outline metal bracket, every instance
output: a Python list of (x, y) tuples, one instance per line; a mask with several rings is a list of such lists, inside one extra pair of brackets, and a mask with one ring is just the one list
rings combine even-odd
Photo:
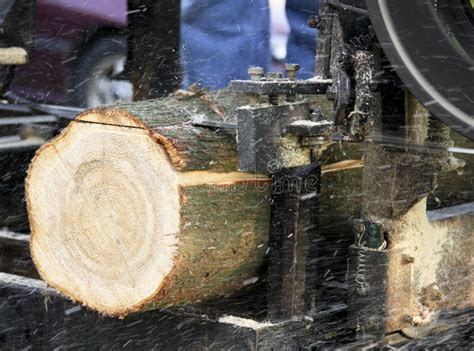
[(284, 95), (307, 94), (324, 94), (332, 82), (329, 80), (320, 80), (320, 81), (312, 79), (308, 80), (297, 80), (293, 81), (288, 79), (279, 79), (271, 80), (263, 79), (259, 81), (237, 80), (231, 81), (229, 87), (234, 91), (250, 94), (267, 95)]
[(308, 120), (309, 116), (309, 105), (306, 103), (290, 103), (282, 105), (264, 105), (256, 107), (248, 106), (237, 109), (237, 142), (239, 158), (239, 170), (249, 172), (268, 174), (274, 173), (275, 169), (283, 167), (293, 167), (306, 165), (310, 163), (311, 159), (310, 149), (301, 145), (297, 136), (285, 135), (284, 131), (293, 122), (300, 120)]
[(302, 317), (306, 314), (310, 314), (315, 305), (316, 289), (315, 283), (316, 269), (316, 239), (318, 219), (321, 168), (319, 163), (314, 163), (308, 166), (289, 169), (280, 169), (272, 177), (272, 213), (268, 275), (269, 317), (274, 321), (279, 321)]

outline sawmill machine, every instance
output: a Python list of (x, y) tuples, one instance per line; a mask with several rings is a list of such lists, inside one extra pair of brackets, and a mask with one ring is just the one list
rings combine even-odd
[[(183, 125), (204, 140), (225, 139), (229, 134), (237, 149), (237, 169), (244, 174), (258, 174), (271, 181), (271, 208), (268, 243), (258, 277), (246, 280), (245, 287), (235, 295), (156, 311), (141, 311), (124, 319), (100, 318), (52, 292), (49, 310), (44, 311), (44, 295), (37, 287), (46, 288), (36, 275), (23, 280), (0, 276), (1, 287), (14, 306), (4, 305), (0, 309), (0, 331), (6, 330), (18, 346), (27, 346), (30, 341), (40, 346), (121, 346), (177, 348), (312, 349), (333, 347), (436, 346), (440, 342), (460, 347), (472, 345), (472, 320), (474, 304), (474, 194), (473, 190), (474, 88), (474, 3), (470, 0), (321, 0), (319, 13), (309, 17), (307, 25), (318, 30), (314, 78), (298, 80), (299, 63), (286, 63), (286, 74), (265, 71), (260, 67), (249, 67), (249, 80), (232, 80), (228, 88), (215, 94), (197, 89), (179, 92), (165, 109), (169, 115), (194, 99), (213, 113), (193, 115)], [(98, 110), (71, 123), (76, 130), (102, 130), (125, 127), (114, 141), (142, 132), (141, 125), (113, 125), (92, 120), (106, 110)], [(208, 118), (224, 115), (219, 96), (236, 94), (244, 100), (229, 118)], [(150, 88), (139, 71), (130, 73), (137, 97), (150, 98)], [(144, 57), (143, 39), (132, 35), (128, 46), (133, 58)], [(143, 10), (143, 4), (129, 0), (131, 16), (158, 13)], [(133, 26), (150, 26), (148, 41), (157, 22), (132, 19)], [(56, 214), (48, 213), (37, 234)], [(31, 188), (53, 204), (50, 194)], [(48, 157), (62, 164), (65, 155)], [(38, 167), (40, 175), (48, 173), (48, 167)], [(263, 206), (260, 201), (254, 206), (256, 214)], [(191, 278), (179, 286), (189, 289)], [(87, 153), (102, 157), (92, 147)], [(34, 319), (25, 318), (34, 309)], [(166, 125), (164, 133), (175, 130)], [(210, 281), (215, 271), (204, 277)]]
[[(434, 328), (441, 312), (472, 307), (473, 286), (472, 257), (474, 247), (472, 161), (474, 130), (474, 5), (472, 1), (392, 1), (388, 0), (346, 1), (327, 0), (320, 3), (320, 13), (309, 18), (309, 25), (318, 29), (318, 36), (315, 77), (305, 81), (294, 79), (298, 65), (286, 65), (287, 77), (283, 78), (251, 68), (251, 80), (230, 82), (231, 89), (249, 94), (250, 106), (238, 110), (237, 124), (240, 170), (271, 173), (280, 205), (275, 205), (272, 224), (275, 256), (269, 269), (282, 292), (275, 311), (285, 311), (290, 316), (307, 313), (309, 306), (320, 313), (327, 311), (327, 301), (333, 299), (349, 306), (349, 319), (360, 335), (384, 335), (400, 331), (411, 337), (421, 337)], [(298, 137), (299, 148), (311, 147), (313, 161), (323, 166), (334, 157), (334, 144), (363, 143), (362, 195), (360, 212), (351, 213), (350, 207), (337, 208), (337, 202), (326, 201), (325, 196), (337, 198), (339, 194), (328, 189), (323, 176), (320, 183), (319, 204), (307, 202), (311, 195), (299, 194), (300, 203), (288, 194), (297, 189), (285, 182), (292, 175), (304, 178), (301, 167), (294, 168), (295, 161), (302, 153), (285, 154), (288, 146), (280, 137)], [(343, 208), (347, 218), (352, 216), (353, 242), (334, 234), (333, 222), (342, 219), (335, 214)], [(291, 294), (285, 291), (289, 280), (298, 287), (298, 262), (316, 262), (314, 267), (308, 264), (305, 288), (300, 291), (301, 304), (297, 307), (297, 289)], [(329, 113), (315, 103), (303, 108), (314, 93), (325, 93), (333, 105)], [(461, 182), (466, 196), (461, 199), (436, 197), (446, 187), (453, 189)], [(304, 219), (310, 206), (319, 217), (319, 227), (312, 233)], [(303, 250), (305, 240), (317, 242), (316, 248)], [(299, 108), (308, 109), (310, 118), (299, 118)], [(281, 195), (282, 183), (289, 185), (287, 197)], [(354, 193), (344, 197), (347, 206)], [(284, 234), (297, 231), (296, 239)], [(283, 226), (277, 218), (286, 218)], [(338, 230), (345, 230), (341, 221)], [(313, 296), (307, 289), (317, 291)]]

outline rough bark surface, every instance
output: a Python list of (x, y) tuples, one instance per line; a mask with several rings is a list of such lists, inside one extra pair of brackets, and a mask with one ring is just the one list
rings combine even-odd
[(119, 117), (113, 108), (100, 111), (99, 122), (91, 112), (78, 116), (77, 121), (109, 124), (148, 129), (152, 137), (165, 147), (168, 152), (174, 166), (181, 171), (208, 170), (223, 172), (228, 171), (236, 171), (237, 157), (237, 150), (235, 146), (235, 134), (231, 132), (216, 131), (212, 129), (194, 127), (191, 122), (198, 119), (223, 120), (231, 120), (235, 119), (236, 108), (247, 103), (246, 95), (231, 92), (227, 90), (221, 90), (209, 94), (204, 92), (191, 96), (179, 94), (163, 99), (157, 99), (118, 106), (122, 112)]

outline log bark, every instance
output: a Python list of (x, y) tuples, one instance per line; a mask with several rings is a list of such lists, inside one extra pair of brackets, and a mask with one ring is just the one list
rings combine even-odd
[(253, 281), (266, 251), (269, 233), (270, 193), (269, 179), (263, 176), (237, 172), (237, 154), (234, 133), (195, 127), (189, 123), (192, 117), (203, 116), (208, 119), (232, 118), (236, 107), (246, 103), (244, 96), (225, 91), (191, 97), (182, 95), (84, 112), (58, 137), (41, 148), (31, 163), (26, 185), (27, 203), (31, 228), (31, 254), (40, 275), (48, 284), (74, 300), (107, 315), (122, 316), (139, 311), (195, 302), (229, 295)]

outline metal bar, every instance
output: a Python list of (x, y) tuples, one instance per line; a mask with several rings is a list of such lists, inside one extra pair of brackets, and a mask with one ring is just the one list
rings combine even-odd
[(11, 117), (1, 118), (0, 116), (0, 126), (15, 125), (23, 124), (40, 123), (48, 123), (57, 122), (58, 120), (59, 119), (55, 116), (51, 115), (32, 115), (34, 116)]
[(391, 137), (368, 137), (377, 144), (390, 147), (406, 149), (414, 149), (434, 151), (447, 152), (466, 154), (474, 154), (474, 149), (458, 147), (448, 147), (431, 143), (420, 144), (408, 143), (404, 142), (403, 139), (399, 139)]
[(328, 4), (336, 8), (352, 12), (364, 15), (368, 15), (368, 10), (366, 9), (361, 8), (345, 4), (341, 3), (341, 1), (339, 0), (328, 0)]
[(3, 152), (10, 152), (25, 151), (30, 149), (33, 150), (37, 148), (43, 144), (45, 142), (41, 142), (36, 140), (31, 140), (25, 139), (27, 140), (13, 141), (6, 143), (1, 143), (1, 139), (0, 142), (0, 153)]
[(263, 81), (235, 80), (231, 81), (229, 86), (231, 90), (238, 92), (262, 95), (284, 95), (307, 94), (321, 94), (326, 93), (327, 90), (332, 83), (331, 80), (320, 81), (312, 79), (313, 80), (299, 80), (293, 81), (287, 80)]
[(316, 248), (314, 244), (316, 239), (319, 208), (319, 201), (321, 168), (318, 162), (305, 167), (291, 168), (282, 169), (272, 175), (272, 208), (271, 231), (268, 258), (268, 298), (269, 308), (268, 315), (271, 321), (281, 321), (299, 317), (311, 313), (316, 295), (315, 279), (316, 269)]
[(0, 111), (7, 111), (23, 113), (32, 113), (32, 109), (27, 106), (17, 104), (7, 103), (0, 103)]
[(455, 217), (467, 215), (474, 215), (474, 201), (469, 203), (463, 204), (445, 208), (429, 211), (428, 210), (427, 215), (430, 221), (440, 221)]
[(55, 115), (62, 118), (70, 119), (74, 119), (77, 115), (86, 109), (76, 107), (55, 105), (39, 104), (29, 100), (16, 95), (16, 94), (10, 92), (7, 92), (4, 96), (16, 102), (15, 104), (11, 104), (14, 109), (14, 110), (18, 108), (13, 106), (18, 106), (18, 104), (26, 105), (30, 112), (36, 111), (45, 113)]
[(11, 135), (13, 136), (8, 136), (0, 137), (0, 145), (9, 143), (13, 143), (21, 141), (21, 140), (20, 136), (16, 135)]

